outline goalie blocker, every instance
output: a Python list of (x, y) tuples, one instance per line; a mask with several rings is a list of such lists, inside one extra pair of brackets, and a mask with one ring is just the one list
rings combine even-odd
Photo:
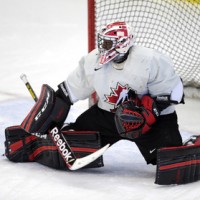
[[(6, 137), (5, 146), (5, 154), (7, 158), (11, 161), (16, 162), (37, 162), (43, 165), (53, 168), (66, 170), (68, 169), (62, 157), (58, 151), (58, 149), (53, 142), (49, 135), (46, 134), (40, 135), (41, 134), (31, 135), (19, 126), (12, 126), (5, 129), (5, 139)], [(94, 131), (69, 131), (66, 127), (61, 130), (63, 135), (70, 145), (74, 153), (77, 158), (81, 158), (86, 156), (96, 151), (101, 148), (101, 143), (99, 133)], [(101, 167), (103, 166), (103, 158), (102, 156), (97, 159), (91, 163), (84, 167), (86, 168)]]

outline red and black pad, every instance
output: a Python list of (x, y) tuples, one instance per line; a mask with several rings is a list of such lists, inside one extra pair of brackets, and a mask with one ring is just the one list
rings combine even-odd
[[(77, 158), (81, 158), (90, 155), (90, 154), (95, 152), (101, 148), (101, 141), (99, 132), (95, 131), (75, 131), (61, 130), (62, 133), (65, 138), (68, 142), (70, 146), (76, 157)], [(100, 156), (100, 157), (85, 167), (88, 168), (93, 168), (100, 167), (104, 166), (103, 161), (103, 156)]]
[[(14, 126), (6, 128), (5, 133), (5, 139), (6, 137), (5, 145), (5, 155), (10, 161), (17, 162), (37, 162), (52, 168), (61, 169), (67, 169), (66, 164), (57, 149), (49, 135), (45, 134), (45, 135), (36, 135), (38, 136), (31, 135), (19, 126)], [(81, 158), (94, 152), (101, 148), (101, 143), (99, 133), (94, 131), (72, 131), (62, 130), (62, 133), (67, 141), (68, 141), (74, 153), (77, 158)], [(86, 166), (87, 168), (96, 167), (103, 167), (103, 160), (102, 156), (93, 162)]]
[(37, 137), (29, 134), (23, 129), (19, 126), (12, 126), (5, 129), (5, 156), (10, 160), (14, 162), (29, 162), (30, 160), (29, 156), (31, 152), (31, 149), (34, 149), (35, 144), (34, 144), (37, 139)]
[(5, 144), (5, 155), (10, 161), (17, 162), (28, 162), (35, 161), (35, 159), (42, 151), (55, 150), (56, 150), (56, 148), (50, 140), (48, 135), (31, 135), (24, 130), (21, 126), (12, 126), (5, 129), (5, 139), (6, 137)]
[(56, 96), (56, 94), (53, 89), (49, 86), (47, 85), (43, 85), (42, 88), (40, 96), (38, 100), (29, 113), (23, 121), (21, 125), (21, 126), (26, 132), (31, 133), (40, 133), (44, 134), (50, 127), (51, 126), (56, 126), (54, 125), (61, 127), (67, 116), (70, 108), (70, 105), (69, 105), (60, 98)]
[(157, 151), (157, 165), (156, 178), (155, 183), (161, 185), (180, 184), (184, 184), (194, 182), (198, 180), (200, 180), (200, 144), (197, 145), (185, 146), (176, 147), (162, 148)]

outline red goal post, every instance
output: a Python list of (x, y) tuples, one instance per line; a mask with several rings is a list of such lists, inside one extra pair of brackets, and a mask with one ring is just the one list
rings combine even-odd
[[(88, 0), (88, 52), (92, 51), (95, 47), (96, 39), (95, 22), (96, 18), (95, 20), (95, 0)], [(97, 102), (97, 97), (96, 93), (94, 93), (90, 96), (89, 101), (89, 106), (90, 106)]]
[[(182, 79), (185, 87), (186, 96), (194, 97), (200, 97), (200, 21), (200, 0), (88, 0), (88, 50), (89, 52), (96, 47), (96, 33), (100, 28), (102, 26), (110, 22), (117, 20), (124, 20), (133, 26), (135, 30), (136, 44), (156, 49), (169, 55), (173, 59), (175, 69)], [(94, 94), (91, 98), (91, 104), (96, 101), (96, 97)]]

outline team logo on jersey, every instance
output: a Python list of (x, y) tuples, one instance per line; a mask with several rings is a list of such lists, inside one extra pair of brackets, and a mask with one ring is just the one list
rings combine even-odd
[(105, 95), (105, 100), (106, 98), (105, 102), (106, 102), (113, 105), (114, 107), (115, 108), (111, 109), (111, 112), (115, 112), (118, 106), (125, 101), (130, 100), (132, 98), (136, 99), (136, 92), (127, 85), (129, 84), (123, 85), (125, 86), (121, 85), (118, 81), (116, 88), (111, 88), (111, 92), (110, 95)]

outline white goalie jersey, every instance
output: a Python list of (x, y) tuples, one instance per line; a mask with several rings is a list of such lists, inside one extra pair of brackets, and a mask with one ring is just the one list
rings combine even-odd
[[(170, 58), (154, 50), (148, 48), (137, 46), (133, 46), (129, 51), (128, 59), (122, 63), (118, 64), (111, 61), (103, 65), (99, 65), (99, 56), (97, 48), (80, 60), (79, 65), (68, 77), (65, 82), (72, 102), (76, 102), (78, 100), (82, 100), (88, 98), (94, 91), (98, 96), (98, 106), (102, 109), (111, 112), (115, 110), (123, 101), (128, 100), (131, 92), (137, 94), (140, 99), (144, 94), (148, 94), (154, 97), (160, 95), (170, 95), (177, 85), (182, 84), (179, 76), (175, 73), (172, 62)], [(167, 109), (163, 110), (161, 114), (168, 114), (174, 111), (174, 106), (169, 106)]]

